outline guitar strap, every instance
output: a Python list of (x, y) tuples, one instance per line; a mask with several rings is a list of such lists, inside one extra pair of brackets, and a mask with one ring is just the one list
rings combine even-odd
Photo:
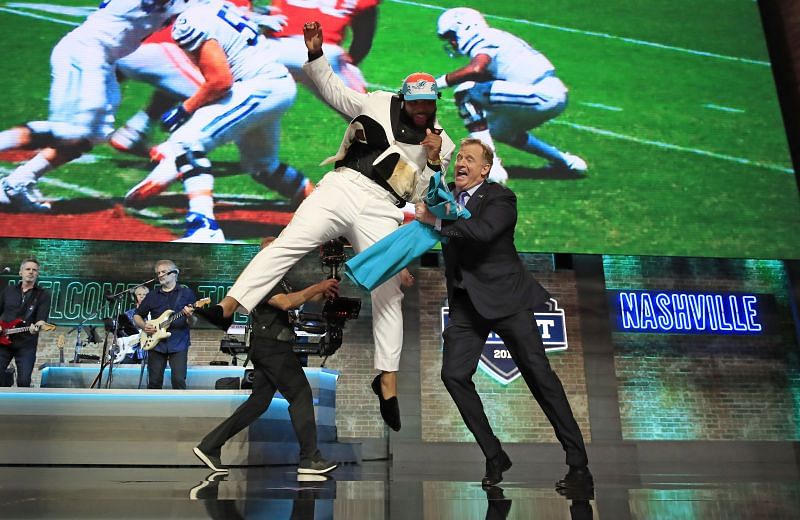
[[(176, 309), (176, 305), (180, 298), (181, 292), (186, 286), (179, 283), (174, 290), (169, 294), (168, 299), (168, 309), (173, 310), (174, 314), (178, 313), (183, 309), (183, 305)], [(172, 323), (169, 325), (172, 326)]]

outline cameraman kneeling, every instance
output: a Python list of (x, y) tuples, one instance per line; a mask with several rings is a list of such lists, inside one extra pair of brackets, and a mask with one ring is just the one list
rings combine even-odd
[[(293, 330), (287, 311), (298, 308), (307, 301), (336, 297), (338, 293), (338, 280), (327, 279), (299, 291), (293, 292), (284, 278), (275, 287), (251, 312), (250, 358), (254, 366), (253, 393), (232, 415), (213, 430), (193, 449), (196, 456), (212, 470), (227, 472), (227, 468), (220, 461), (221, 449), (225, 442), (260, 417), (267, 409), (277, 389), (289, 403), (289, 413), (300, 447), (300, 462), (297, 472), (307, 474), (324, 474), (334, 469), (337, 464), (323, 459), (317, 447), (317, 439), (311, 389), (296, 354), (292, 350)], [(274, 236), (262, 240), (262, 249), (274, 241)]]

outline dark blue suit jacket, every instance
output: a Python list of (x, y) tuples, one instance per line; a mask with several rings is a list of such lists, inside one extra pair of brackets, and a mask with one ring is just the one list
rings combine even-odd
[(511, 190), (499, 184), (484, 182), (468, 200), (466, 206), (472, 214), (471, 218), (442, 222), (441, 235), (449, 239), (443, 246), (447, 282), (448, 298), (452, 300), (455, 281), (460, 274), (461, 284), (468, 294), (477, 311), (486, 319), (498, 319), (526, 309), (533, 309), (540, 306), (550, 298), (549, 293), (534, 279), (521, 260), (514, 244), (514, 233), (517, 220), (516, 196)]

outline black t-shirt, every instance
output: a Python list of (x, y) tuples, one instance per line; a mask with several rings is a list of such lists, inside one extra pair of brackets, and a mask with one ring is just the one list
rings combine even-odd
[(264, 339), (280, 341), (290, 341), (293, 336), (293, 328), (290, 323), (288, 312), (279, 308), (273, 306), (268, 303), (271, 298), (279, 294), (287, 294), (292, 292), (291, 287), (286, 279), (282, 279), (262, 300), (250, 313), (251, 325), (252, 326), (251, 335), (259, 339)]
[[(49, 292), (36, 285), (24, 294), (21, 289), (21, 284), (7, 286), (0, 294), (0, 320), (9, 323), (19, 317), (25, 320), (23, 324), (16, 326), (24, 326), (43, 320), (47, 321), (49, 314), (51, 297)], [(9, 337), (14, 345), (19, 346), (38, 345), (38, 335), (33, 335), (27, 332), (22, 332)]]

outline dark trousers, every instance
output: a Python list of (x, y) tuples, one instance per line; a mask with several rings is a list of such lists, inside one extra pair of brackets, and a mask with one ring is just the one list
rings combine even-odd
[(13, 358), (16, 366), (17, 378), (17, 387), (31, 387), (32, 374), (35, 362), (37, 349), (36, 345), (15, 345), (13, 341), (11, 345), (0, 345), (0, 373), (5, 371)]
[(268, 408), (277, 389), (289, 403), (288, 409), (291, 421), (300, 446), (300, 459), (318, 459), (320, 455), (317, 446), (317, 437), (312, 394), (310, 386), (299, 361), (288, 343), (251, 338), (252, 346), (250, 354), (254, 369), (253, 391), (247, 400), (234, 411), (232, 415), (213, 430), (200, 442), (199, 448), (207, 454), (219, 456), (224, 443), (260, 417)]
[(186, 381), (188, 357), (188, 350), (179, 351), (167, 354), (159, 352), (155, 350), (149, 350), (147, 358), (148, 380), (148, 389), (161, 389), (163, 386), (163, 380), (166, 367), (168, 361), (171, 371), (171, 381), (172, 389), (177, 389), (182, 390), (186, 389)]
[(466, 291), (456, 290), (450, 303), (450, 322), (443, 334), (444, 344), (441, 376), (465, 423), (476, 439), (485, 456), (490, 459), (500, 454), (501, 448), (499, 440), (495, 437), (484, 411), (482, 403), (472, 380), (487, 336), (493, 330), (500, 336), (511, 355), (528, 387), (553, 427), (556, 436), (566, 453), (567, 465), (580, 466), (586, 465), (588, 461), (582, 435), (573, 414), (560, 380), (550, 367), (539, 332), (529, 310), (496, 320), (485, 320), (475, 309)]

